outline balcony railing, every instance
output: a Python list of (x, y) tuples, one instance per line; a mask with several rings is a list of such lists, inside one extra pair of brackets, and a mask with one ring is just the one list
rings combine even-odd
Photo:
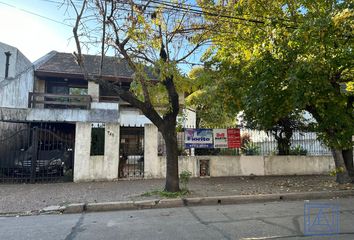
[(118, 96), (100, 96), (99, 98), (99, 102), (117, 103), (119, 103), (121, 106), (126, 105), (131, 105), (128, 102), (124, 101)]
[(64, 109), (68, 109), (66, 108), (75, 109), (90, 109), (92, 100), (90, 95), (68, 95), (58, 94), (40, 93), (36, 93), (30, 92), (29, 95), (28, 107), (31, 108), (43, 108)]

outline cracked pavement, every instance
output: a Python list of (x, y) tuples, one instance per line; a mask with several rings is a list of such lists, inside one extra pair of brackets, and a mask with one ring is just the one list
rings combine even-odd
[(0, 217), (0, 230), (1, 238), (10, 240), (35, 239), (61, 239), (65, 240), (96, 239), (185, 239), (240, 239), (244, 240), (259, 239), (354, 239), (354, 198), (343, 198), (345, 199), (309, 201), (313, 203), (336, 203), (340, 208), (339, 234), (328, 236), (304, 236), (304, 201), (262, 203), (234, 205), (207, 206), (125, 211), (56, 215), (45, 215), (21, 217)]
[[(164, 185), (164, 179), (156, 179), (152, 180), (117, 181), (109, 182), (63, 183), (41, 184), (0, 184), (0, 213), (23, 212), (35, 212), (48, 206), (57, 205), (63, 206), (69, 203), (89, 203), (119, 201), (136, 200), (156, 199), (156, 196), (143, 197), (142, 194), (153, 190), (162, 190)], [(307, 176), (282, 176), (230, 177), (208, 178), (195, 178), (190, 180), (189, 187), (190, 193), (188, 197), (225, 196), (240, 195), (251, 195), (281, 193), (324, 191), (349, 190), (354, 188), (354, 184), (346, 185), (338, 185), (335, 181), (334, 177), (323, 175), (311, 175)]]

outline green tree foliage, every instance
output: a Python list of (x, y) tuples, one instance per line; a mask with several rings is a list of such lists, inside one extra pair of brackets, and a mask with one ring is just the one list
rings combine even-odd
[[(217, 84), (213, 82), (211, 77), (214, 73), (211, 71), (206, 71), (202, 68), (193, 68), (189, 74), (189, 78), (191, 82), (189, 92), (191, 92), (186, 99), (187, 105), (194, 107), (197, 113), (197, 127), (214, 127), (216, 128), (224, 126), (234, 126), (236, 123), (236, 114), (235, 109), (239, 109), (237, 105), (237, 98), (230, 97), (230, 90), (225, 88), (224, 84)], [(224, 79), (220, 78), (215, 81), (221, 81)]]
[[(201, 46), (205, 39), (200, 27), (202, 20), (199, 15), (195, 15), (185, 7), (185, 0), (179, 0), (170, 4), (160, 1), (131, 0), (127, 1), (97, 0), (85, 0), (80, 2), (69, 0), (66, 1), (75, 14), (75, 22), (73, 30), (75, 42), (78, 50), (75, 54), (77, 61), (82, 69), (86, 79), (100, 84), (100, 86), (114, 92), (122, 99), (141, 111), (160, 131), (165, 141), (167, 158), (165, 190), (169, 192), (179, 192), (177, 137), (176, 131), (177, 121), (177, 116), (180, 112), (179, 94), (183, 94), (185, 83), (189, 82), (181, 75), (180, 64), (185, 64), (196, 50)], [(125, 61), (133, 73), (134, 80), (130, 85), (128, 90), (118, 84), (102, 80), (101, 76), (104, 56), (108, 53), (115, 55), (117, 61)], [(97, 76), (89, 76), (85, 64), (85, 57), (82, 53), (82, 48), (100, 49), (101, 61)]]
[[(199, 3), (203, 9), (212, 29), (218, 29), (209, 36), (214, 44), (205, 57), (211, 66), (207, 71), (213, 71), (212, 78), (216, 76), (223, 76), (226, 85), (237, 87), (229, 89), (229, 96), (238, 96), (247, 121), (266, 129), (278, 124), (285, 118), (295, 116), (295, 119), (305, 111), (309, 112), (316, 121), (314, 126), (320, 137), (332, 150), (337, 169), (350, 166), (344, 163), (344, 151), (351, 151), (352, 144), (351, 137), (354, 133), (354, 112), (353, 104), (354, 100), (353, 85), (353, 32), (354, 18), (353, 5), (352, 1), (322, 0), (303, 0), (289, 1), (285, 0), (267, 1), (263, 0), (255, 1), (248, 0), (215, 2), (207, 0), (200, 0)], [(348, 182), (348, 171), (340, 171), (337, 175), (337, 182)]]

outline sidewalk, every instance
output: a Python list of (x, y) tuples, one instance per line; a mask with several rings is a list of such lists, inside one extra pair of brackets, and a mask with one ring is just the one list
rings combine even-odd
[[(155, 190), (162, 190), (164, 185), (164, 179), (158, 179), (154, 180), (141, 180), (125, 181), (103, 182), (77, 183), (31, 184), (0, 184), (0, 213), (37, 212), (46, 207), (56, 205), (63, 206), (73, 203), (98, 203), (124, 201), (136, 201), (154, 199), (160, 199), (160, 197), (154, 196), (145, 197), (141, 194)], [(239, 195), (251, 195), (274, 194), (299, 193), (302, 192), (318, 192), (331, 193), (335, 196), (334, 192), (343, 190), (354, 193), (354, 185), (337, 185), (333, 176), (271, 176), (263, 177), (259, 176), (253, 177), (230, 177), (208, 178), (197, 178), (191, 179), (189, 186), (190, 194), (186, 197), (190, 198), (223, 196), (223, 197)]]

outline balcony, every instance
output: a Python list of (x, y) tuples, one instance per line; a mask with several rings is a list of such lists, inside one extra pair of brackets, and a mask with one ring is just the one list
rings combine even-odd
[(91, 109), (91, 105), (92, 99), (90, 95), (68, 95), (58, 94), (40, 93), (36, 93), (30, 92), (29, 94), (28, 107), (31, 108), (39, 108), (62, 109), (78, 109), (89, 110)]
[(29, 93), (28, 100), (28, 108), (0, 108), (0, 121), (17, 122), (70, 122), (74, 123), (77, 122), (100, 123), (119, 123), (119, 103), (92, 102), (90, 95), (71, 95), (59, 94), (37, 93)]

